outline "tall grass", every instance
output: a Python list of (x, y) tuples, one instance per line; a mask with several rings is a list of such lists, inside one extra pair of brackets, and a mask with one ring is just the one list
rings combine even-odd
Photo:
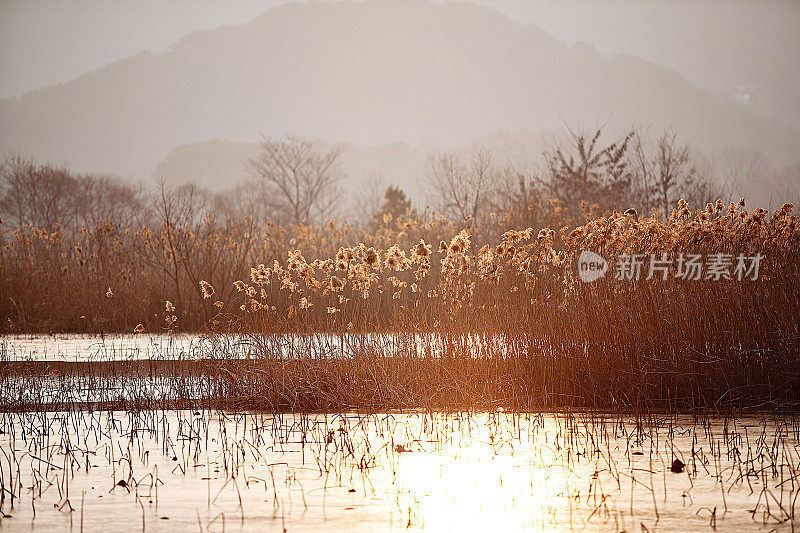
[[(748, 214), (742, 202), (725, 206), (721, 202), (693, 212), (683, 202), (665, 219), (656, 214), (642, 219), (634, 212), (597, 215), (586, 205), (584, 225), (559, 229), (511, 229), (513, 216), (497, 217), (489, 227), (460, 229), (451, 221), (401, 219), (371, 235), (351, 233), (345, 225), (295, 226), (291, 231), (269, 225), (257, 240), (254, 227), (206, 228), (205, 233), (176, 228), (132, 231), (107, 224), (75, 235), (66, 231), (47, 234), (28, 227), (6, 236), (3, 263), (4, 310), (30, 330), (52, 322), (80, 326), (86, 322), (113, 330), (195, 329), (253, 336), (257, 360), (228, 362), (222, 349), (208, 374), (223, 384), (215, 388), (220, 404), (257, 406), (281, 410), (335, 410), (354, 406), (372, 410), (418, 406), (449, 408), (506, 406), (517, 409), (564, 407), (597, 408), (669, 408), (795, 406), (800, 396), (800, 256), (800, 219), (789, 204), (771, 215), (760, 209)], [(646, 278), (646, 264), (638, 281), (613, 279), (614, 262), (622, 255), (721, 254), (732, 256), (762, 254), (759, 279), (683, 280), (674, 276)], [(586, 249), (605, 256), (612, 271), (605, 278), (586, 284), (578, 279), (574, 261)], [(321, 340), (290, 362), (269, 338), (286, 333)]]

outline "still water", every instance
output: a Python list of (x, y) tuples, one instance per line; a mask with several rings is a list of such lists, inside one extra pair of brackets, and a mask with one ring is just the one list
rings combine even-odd
[[(175, 410), (34, 412), (0, 413), (0, 529), (34, 531), (168, 530), (173, 531), (571, 531), (793, 531), (800, 485), (800, 428), (797, 417), (764, 412), (737, 417), (645, 416), (584, 413), (428, 412), (309, 414)], [(266, 348), (274, 353), (345, 353), (345, 346), (374, 342), (379, 350), (388, 337), (226, 337), (133, 335), (104, 337), (74, 336), (5, 336), (0, 339), (0, 359), (85, 361), (205, 357), (219, 353), (246, 357)], [(172, 397), (174, 382), (166, 378), (128, 379), (120, 390), (104, 383), (102, 377), (3, 377), (0, 404), (10, 406), (29, 396), (28, 406), (68, 400), (73, 406), (127, 396)]]
[[(60, 530), (317, 531), (427, 530), (432, 531), (555, 531), (568, 529), (597, 531), (792, 530), (800, 475), (797, 426), (784, 420), (761, 416), (732, 419), (651, 418), (647, 420), (583, 414), (431, 413), (288, 415), (186, 411), (144, 411), (136, 413), (110, 412), (5, 414), (0, 423), (0, 460), (3, 488), (2, 529), (45, 531)], [(673, 468), (676, 459), (685, 466)]]

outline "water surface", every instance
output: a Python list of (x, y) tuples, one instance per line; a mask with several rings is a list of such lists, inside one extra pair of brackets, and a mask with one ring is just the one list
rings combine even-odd
[[(711, 531), (790, 530), (798, 492), (798, 426), (767, 417), (698, 421), (683, 417), (638, 421), (632, 418), (558, 414), (446, 413), (287, 415), (185, 411), (145, 411), (137, 413), (21, 413), (2, 416), (0, 445), (4, 498), (2, 526), (38, 530), (105, 530), (112, 523), (128, 529), (259, 531), (265, 530), (316, 531), (428, 530), (432, 531), (607, 530)], [(685, 463), (682, 473), (671, 471), (675, 458)]]

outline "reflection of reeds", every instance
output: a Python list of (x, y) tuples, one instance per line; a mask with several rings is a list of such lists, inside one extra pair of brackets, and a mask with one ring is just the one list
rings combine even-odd
[[(293, 415), (192, 410), (111, 411), (107, 410), (48, 412), (42, 409), (3, 415), (0, 419), (0, 508), (2, 519), (42, 527), (75, 519), (92, 531), (107, 526), (110, 506), (116, 520), (148, 530), (167, 515), (171, 524), (206, 527), (232, 517), (245, 528), (262, 528), (280, 518), (283, 525), (317, 524), (322, 515), (330, 528), (350, 527), (360, 519), (375, 520), (376, 510), (383, 525), (451, 525), (461, 516), (487, 520), (513, 531), (532, 524), (561, 530), (572, 527), (621, 528), (626, 523), (668, 529), (703, 528), (721, 523), (733, 530), (794, 526), (800, 459), (797, 451), (798, 423), (794, 417), (766, 416), (728, 418), (648, 416), (622, 417), (593, 414), (512, 414), (494, 410), (489, 412)], [(670, 471), (676, 460), (685, 464), (682, 472)], [(500, 513), (514, 501), (514, 513)]]

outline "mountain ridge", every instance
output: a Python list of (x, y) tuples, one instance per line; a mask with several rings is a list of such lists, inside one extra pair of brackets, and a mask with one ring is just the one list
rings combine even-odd
[(459, 3), (434, 4), (425, 0), (373, 0), (364, 2), (284, 4), (271, 9), (247, 23), (191, 32), (160, 52), (145, 50), (66, 82), (0, 101), (0, 147), (6, 151), (20, 151), (38, 158), (65, 161), (79, 170), (111, 171), (124, 175), (148, 176), (174, 147), (216, 138), (253, 143), (261, 133), (273, 136), (289, 134), (372, 147), (398, 141), (419, 144), (431, 138), (441, 145), (461, 144), (492, 132), (524, 128), (537, 131), (561, 129), (562, 125), (607, 123), (612, 130), (643, 122), (657, 128), (675, 126), (683, 138), (704, 150), (742, 145), (763, 151), (781, 165), (797, 160), (800, 134), (757, 117), (741, 105), (693, 85), (680, 74), (630, 54), (603, 55), (588, 44), (567, 45), (533, 24), (521, 24), (488, 7)]

